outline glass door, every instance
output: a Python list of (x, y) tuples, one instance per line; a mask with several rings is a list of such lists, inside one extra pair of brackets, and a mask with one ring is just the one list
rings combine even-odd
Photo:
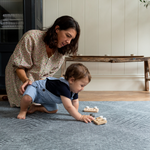
[(23, 0), (0, 0), (0, 44), (6, 44), (17, 43), (19, 41), (23, 34)]
[(4, 94), (5, 92), (5, 68), (10, 57), (14, 50), (16, 45), (22, 36), (24, 31), (24, 15), (24, 0), (0, 0), (0, 94)]
[(24, 33), (29, 30), (34, 29), (42, 29), (42, 15), (43, 13), (42, 8), (43, 8), (42, 4), (42, 0), (0, 0), (0, 94), (4, 94), (6, 92), (5, 87), (5, 68), (10, 57), (14, 50), (16, 45), (21, 38)]

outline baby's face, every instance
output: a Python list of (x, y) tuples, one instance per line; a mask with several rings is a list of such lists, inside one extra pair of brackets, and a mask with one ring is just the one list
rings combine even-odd
[(83, 90), (85, 86), (89, 83), (89, 81), (88, 77), (83, 78), (78, 80), (70, 79), (69, 83), (71, 91), (74, 93), (78, 93)]

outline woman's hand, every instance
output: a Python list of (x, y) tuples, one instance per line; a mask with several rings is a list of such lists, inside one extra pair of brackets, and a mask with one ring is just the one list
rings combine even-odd
[(32, 84), (32, 81), (28, 79), (23, 83), (23, 84), (19, 90), (20, 94), (23, 94), (24, 93), (27, 86)]
[(23, 83), (24, 84), (20, 87), (19, 91), (21, 95), (22, 94), (24, 93), (27, 86), (32, 84), (32, 81), (28, 79), (28, 78), (24, 69), (18, 68), (16, 69), (16, 73), (19, 78)]
[(82, 115), (80, 120), (85, 122), (86, 123), (90, 122), (95, 119), (91, 116), (89, 115)]

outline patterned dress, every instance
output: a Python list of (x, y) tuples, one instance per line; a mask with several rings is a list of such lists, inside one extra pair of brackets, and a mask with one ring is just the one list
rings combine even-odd
[(64, 61), (65, 55), (60, 54), (57, 50), (49, 59), (46, 50), (46, 46), (44, 41), (43, 40), (43, 36), (44, 38), (45, 31), (35, 30), (29, 30), (31, 31), (26, 32), (21, 39), (17, 45), (14, 51), (9, 60), (5, 70), (5, 81), (7, 94), (9, 101), (11, 107), (20, 107), (20, 101), (22, 97), (22, 96), (19, 92), (20, 86), (21, 88), (22, 82), (18, 77), (16, 73), (16, 68), (20, 68), (24, 69), (28, 78), (33, 82), (36, 80), (44, 79), (49, 76), (52, 77), (59, 69)]

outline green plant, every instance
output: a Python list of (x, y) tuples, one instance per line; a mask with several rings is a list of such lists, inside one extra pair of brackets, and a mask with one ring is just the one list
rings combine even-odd
[(150, 0), (140, 0), (140, 2), (144, 3), (144, 5), (147, 9), (148, 5), (150, 5)]

